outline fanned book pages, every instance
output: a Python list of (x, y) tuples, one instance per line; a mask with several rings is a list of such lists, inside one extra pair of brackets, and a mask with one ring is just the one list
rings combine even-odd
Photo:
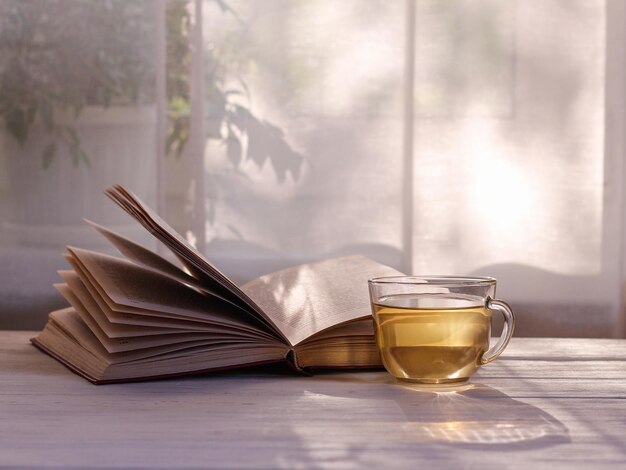
[(88, 222), (114, 245), (123, 257), (117, 257), (69, 246), (65, 257), (72, 269), (60, 271), (60, 282), (54, 285), (68, 302), (68, 307), (51, 313), (43, 331), (32, 340), (33, 344), (93, 383), (123, 382), (199, 373), (278, 362), (287, 362), (296, 371), (313, 371), (319, 368), (352, 368), (379, 367), (381, 363), (375, 344), (366, 280), (372, 277), (401, 274), (395, 270), (361, 256), (350, 256), (297, 266), (263, 276), (238, 287), (133, 194), (120, 185), (107, 189), (106, 194), (172, 252), (179, 263), (173, 263), (154, 252), (100, 225)]

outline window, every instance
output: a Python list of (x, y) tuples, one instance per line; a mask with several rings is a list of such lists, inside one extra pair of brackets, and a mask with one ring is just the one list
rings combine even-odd
[[(86, 108), (75, 127), (92, 167), (56, 155), (47, 170), (40, 170), (47, 143), (34, 144), (35, 129), (20, 150), (30, 166), (19, 175), (9, 173), (10, 151), (2, 152), (6, 177), (0, 180), (3, 196), (2, 279), (9, 279), (2, 311), (38, 311), (39, 321), (51, 304), (54, 270), (63, 263), (58, 254), (66, 243), (104, 248), (101, 241), (78, 223), (70, 236), (64, 216), (78, 222), (84, 215), (127, 232), (133, 227), (99, 192), (108, 182), (122, 181), (161, 210), (174, 227), (195, 241), (219, 267), (239, 281), (294, 263), (359, 252), (408, 272), (495, 275), (499, 280), (500, 297), (509, 299), (519, 314), (519, 334), (610, 336), (621, 330), (622, 246), (623, 59), (619, 54), (624, 3), (593, 0), (530, 2), (486, 0), (329, 1), (169, 0), (160, 2), (132, 1), (116, 23), (122, 37), (132, 40), (148, 74), (134, 112), (127, 109), (109, 117), (94, 117), (101, 129), (92, 143)], [(0, 38), (2, 77), (11, 76), (7, 65), (14, 43)], [(121, 68), (122, 52), (99, 64), (111, 72)], [(17, 213), (36, 217), (26, 236)], [(21, 208), (30, 195), (38, 200), (39, 212)], [(56, 16), (44, 1), (38, 19)], [(40, 40), (60, 54), (65, 43)], [(51, 177), (54, 165), (65, 165), (60, 176)], [(5, 148), (16, 146), (4, 132)], [(33, 308), (33, 291), (43, 300)], [(15, 187), (28, 188), (18, 197)], [(52, 180), (67, 193), (50, 186)], [(114, 0), (100, 3), (117, 7)]]

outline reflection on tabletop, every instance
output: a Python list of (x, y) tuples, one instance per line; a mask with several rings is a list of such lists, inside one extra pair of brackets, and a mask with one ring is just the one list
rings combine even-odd
[[(350, 387), (350, 397), (358, 399), (375, 399), (394, 404), (400, 409), (405, 422), (396, 423), (408, 434), (423, 442), (460, 445), (470, 447), (509, 447), (517, 449), (543, 447), (570, 442), (567, 428), (553, 416), (539, 408), (514, 399), (492, 387), (483, 384), (470, 382), (462, 384), (440, 385), (423, 385), (397, 381), (387, 375), (372, 380), (373, 374), (367, 374), (368, 387)], [(354, 382), (364, 382), (364, 375), (329, 375), (322, 380)]]

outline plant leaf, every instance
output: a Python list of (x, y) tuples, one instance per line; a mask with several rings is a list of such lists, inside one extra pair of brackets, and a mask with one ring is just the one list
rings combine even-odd
[(42, 98), (40, 102), (40, 110), (43, 123), (45, 127), (48, 132), (52, 132), (54, 127), (53, 111), (49, 101)]
[(56, 142), (53, 141), (48, 143), (43, 152), (43, 159), (42, 163), (44, 169), (48, 169), (50, 166), (56, 153), (57, 148), (56, 146)]
[(234, 167), (238, 167), (242, 159), (242, 146), (240, 140), (235, 136), (231, 133), (227, 139), (227, 156), (230, 161)]
[(69, 148), (73, 158), (73, 164), (76, 166), (80, 165), (81, 160), (89, 169), (91, 167), (91, 163), (86, 153), (80, 146), (76, 145)]
[(65, 127), (66, 133), (66, 134), (70, 140), (71, 145), (74, 146), (78, 146), (80, 140), (76, 131), (73, 127), (67, 126)]

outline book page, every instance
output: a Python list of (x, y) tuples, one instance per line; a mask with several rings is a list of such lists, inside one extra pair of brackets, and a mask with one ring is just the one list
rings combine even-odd
[(280, 330), (269, 316), (233, 282), (216, 268), (194, 247), (181, 236), (153, 211), (147, 206), (133, 193), (120, 185), (116, 185), (105, 190), (105, 194), (109, 197), (153, 235), (158, 240), (170, 249), (195, 277), (219, 284), (230, 293), (228, 299), (236, 303), (240, 302), (248, 308), (278, 336), (287, 341)]
[[(50, 320), (42, 332), (31, 341), (59, 360), (93, 381), (101, 379), (105, 369), (114, 364), (125, 365), (137, 364), (132, 370), (126, 371), (121, 378), (130, 379), (168, 374), (179, 374), (186, 371), (216, 369), (223, 365), (223, 356), (234, 358), (228, 365), (232, 367), (241, 366), (258, 362), (270, 362), (282, 360), (286, 354), (285, 345), (278, 343), (217, 343), (212, 339), (174, 343), (141, 349), (109, 353), (72, 307), (50, 313)], [(168, 359), (173, 356), (180, 358), (178, 363), (168, 366), (163, 364), (163, 359)]]
[(73, 268), (83, 284), (87, 289), (92, 297), (106, 314), (108, 319), (113, 323), (153, 326), (171, 326), (181, 326), (194, 324), (201, 325), (212, 322), (202, 314), (197, 314), (193, 312), (187, 312), (183, 315), (169, 313), (162, 310), (155, 311), (144, 308), (131, 306), (122, 304), (118, 304), (109, 298), (103, 288), (88, 270), (68, 251), (64, 257)]
[[(228, 344), (233, 345), (261, 343), (259, 338), (230, 333), (217, 329), (213, 332), (181, 332), (147, 335), (110, 337), (95, 319), (91, 311), (87, 310), (87, 306), (64, 284), (55, 284), (55, 286), (70, 303), (75, 311), (102, 345), (109, 353), (113, 353), (165, 346), (173, 344), (181, 344), (201, 341), (218, 345)], [(266, 340), (263, 344), (267, 344)]]
[(66, 333), (77, 342), (81, 344), (88, 351), (95, 356), (106, 355), (107, 351), (104, 347), (98, 340), (93, 333), (80, 318), (78, 314), (72, 307), (54, 311), (49, 314), (49, 319), (54, 322), (59, 324)]
[(144, 247), (116, 232), (87, 219), (83, 220), (97, 230), (102, 235), (123, 255), (127, 258), (147, 267), (150, 267), (164, 274), (166, 274), (188, 284), (193, 285), (198, 282), (197, 279), (193, 278), (182, 269), (151, 250)]
[(313, 335), (336, 325), (371, 315), (367, 280), (374, 277), (398, 275), (402, 274), (393, 268), (380, 264), (362, 256), (350, 256), (299, 266), (263, 276), (243, 286), (242, 290), (264, 310), (287, 337), (291, 345), (295, 345)]
[(92, 278), (94, 283), (101, 287), (101, 292), (115, 304), (157, 312), (161, 312), (193, 318), (201, 318), (215, 324), (251, 328), (271, 334), (256, 317), (217, 297), (208, 297), (185, 285), (157, 272), (135, 264), (127, 260), (91, 251), (68, 247), (68, 251), (76, 261)]
[[(108, 317), (110, 310), (106, 304), (93, 296), (77, 274), (73, 271), (58, 271), (65, 283), (61, 285), (55, 284), (54, 285), (66, 299), (70, 304), (74, 305), (72, 297), (76, 297), (85, 308), (88, 313), (97, 323), (100, 328), (106, 333), (108, 337), (124, 337), (174, 333), (187, 332), (220, 331), (225, 327), (216, 327), (206, 323), (195, 322), (195, 323), (190, 322), (183, 326), (169, 327), (156, 326), (148, 324), (140, 325), (133, 325), (111, 322)], [(78, 307), (74, 306), (75, 310), (79, 311)]]
[(169, 261), (156, 253), (109, 229), (84, 218), (84, 220), (92, 226), (108, 240), (122, 255), (135, 262), (142, 265), (156, 270), (163, 274), (170, 276), (201, 291), (206, 292), (214, 296), (218, 296), (243, 308), (248, 310), (248, 306), (239, 299), (233, 296), (231, 292), (222, 285), (218, 283), (214, 280), (206, 277), (199, 279), (190, 275), (179, 267)]
[[(111, 309), (109, 305), (105, 302), (100, 293), (94, 288), (90, 282), (84, 281), (75, 271), (58, 271), (61, 276), (72, 291), (84, 304), (94, 302), (93, 308), (87, 305), (90, 314), (94, 316), (101, 312), (103, 316), (102, 322), (110, 323), (110, 332), (109, 336), (113, 336), (113, 331), (127, 331), (128, 327), (136, 328), (137, 330), (148, 331), (152, 329), (164, 329), (194, 331), (205, 331), (213, 327), (208, 322), (201, 322), (194, 319), (190, 320), (179, 320), (170, 318), (150, 316), (143, 314), (130, 314), (126, 312), (117, 312)], [(118, 325), (121, 330), (116, 330)]]
[(373, 318), (370, 316), (342, 324), (339, 326), (330, 328), (310, 337), (299, 343), (299, 346), (321, 343), (333, 338), (362, 337), (375, 337), (375, 331)]

